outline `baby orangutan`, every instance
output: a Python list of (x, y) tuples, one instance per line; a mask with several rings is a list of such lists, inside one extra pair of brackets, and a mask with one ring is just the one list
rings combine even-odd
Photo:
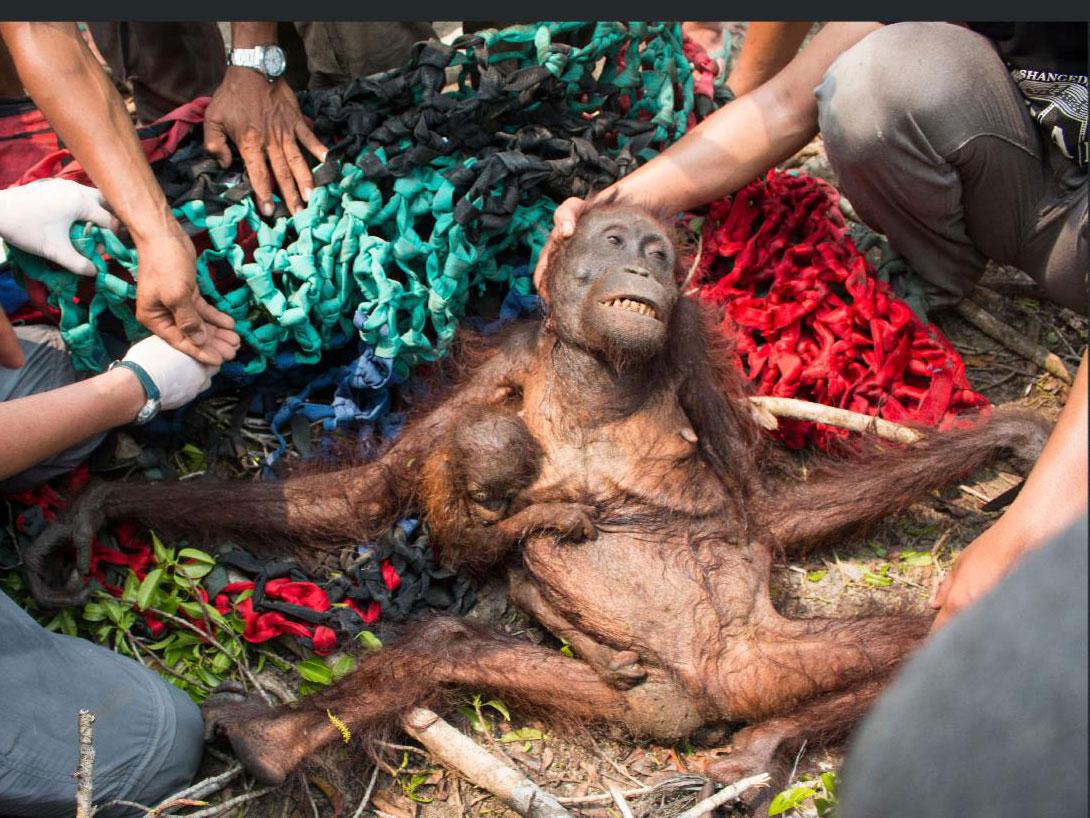
[[(461, 617), (433, 617), (415, 625), (337, 685), (296, 705), (274, 709), (221, 694), (205, 704), (206, 723), (227, 736), (240, 759), (263, 783), (280, 782), (319, 747), (342, 738), (326, 714), (336, 713), (357, 737), (392, 725), (416, 705), (442, 707), (450, 690), (488, 691), (563, 720), (607, 721), (659, 741), (678, 741), (704, 726), (749, 723), (733, 735), (733, 753), (710, 765), (709, 774), (728, 782), (755, 771), (773, 771), (802, 746), (843, 735), (931, 626), (925, 613), (851, 618), (793, 618), (778, 612), (768, 593), (773, 556), (798, 554), (904, 509), (921, 496), (1009, 451), (1036, 458), (1048, 432), (1038, 417), (999, 412), (968, 429), (926, 435), (910, 448), (866, 442), (850, 460), (816, 459), (805, 479), (784, 476), (748, 407), (746, 384), (715, 321), (677, 290), (681, 268), (667, 228), (640, 208), (609, 204), (587, 209), (572, 237), (553, 251), (546, 275), (547, 317), (509, 333), (433, 411), (409, 423), (396, 444), (373, 464), (275, 482), (188, 483), (156, 487), (114, 483), (82, 500), (24, 554), (32, 589), (46, 603), (82, 593), (90, 537), (106, 517), (134, 517), (155, 529), (242, 539), (271, 553), (342, 549), (382, 530), (409, 506), (423, 507), (446, 562), (482, 570), (506, 557), (513, 599), (571, 646), (578, 659)], [(48, 564), (74, 542), (79, 569), (58, 586)]]
[(592, 507), (571, 503), (526, 504), (519, 496), (537, 477), (541, 459), (541, 449), (513, 410), (479, 405), (468, 407), (450, 435), (450, 442), (429, 455), (424, 465), (420, 494), (428, 529), (448, 567), (479, 574), (496, 564), (512, 547), (533, 532), (552, 530), (562, 537), (593, 538)]

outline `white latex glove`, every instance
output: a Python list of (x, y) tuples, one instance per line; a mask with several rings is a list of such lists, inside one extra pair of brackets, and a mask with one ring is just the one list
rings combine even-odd
[(69, 180), (51, 179), (0, 190), (0, 237), (9, 244), (22, 250), (42, 257), (77, 274), (91, 276), (97, 272), (91, 261), (76, 251), (68, 234), (73, 223), (88, 220), (101, 227), (117, 231), (118, 220), (104, 208), (105, 202), (98, 190)]
[(174, 348), (157, 336), (150, 336), (133, 345), (123, 359), (136, 363), (146, 371), (159, 390), (162, 410), (178, 408), (192, 400), (209, 386), (212, 378), (219, 371), (219, 366), (204, 365), (186, 354)]

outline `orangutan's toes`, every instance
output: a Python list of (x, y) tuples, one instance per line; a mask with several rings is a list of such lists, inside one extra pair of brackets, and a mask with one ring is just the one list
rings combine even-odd
[(647, 672), (639, 662), (639, 656), (634, 650), (617, 651), (608, 664), (607, 671), (610, 682), (619, 689), (626, 690), (646, 680)]

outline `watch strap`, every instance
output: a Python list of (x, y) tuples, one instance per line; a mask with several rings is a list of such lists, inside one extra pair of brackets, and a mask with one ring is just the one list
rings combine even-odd
[(234, 48), (229, 52), (228, 59), (228, 66), (249, 68), (263, 72), (264, 66), (263, 54), (265, 46), (256, 46), (251, 48)]
[(110, 364), (109, 369), (122, 368), (130, 370), (137, 378), (144, 390), (146, 401), (137, 417), (137, 423), (145, 423), (158, 413), (161, 395), (159, 390), (152, 378), (143, 367), (134, 361), (126, 360), (115, 360)]

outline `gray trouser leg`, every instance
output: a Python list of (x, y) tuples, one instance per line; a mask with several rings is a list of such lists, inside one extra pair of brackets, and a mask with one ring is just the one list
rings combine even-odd
[[(26, 356), (23, 367), (13, 370), (0, 368), (0, 402), (51, 391), (75, 382), (76, 375), (58, 330), (50, 326), (34, 325), (14, 328)], [(101, 433), (21, 473), (0, 481), (0, 494), (12, 493), (24, 490), (71, 470), (88, 457), (105, 436)]]
[(413, 43), (434, 38), (435, 32), (429, 22), (371, 22), (328, 21), (324, 22), (296, 22), (296, 27), (305, 46), (311, 89), (332, 87), (360, 77), (401, 67), (409, 60)]
[(933, 307), (950, 306), (973, 288), (989, 259), (1018, 267), (1034, 277), (1053, 301), (1082, 312), (1087, 307), (1087, 177), (1042, 140), (1011, 77), (989, 42), (969, 30), (947, 23), (900, 23), (881, 28), (841, 55), (832, 65), (816, 90), (820, 125), (830, 162), (843, 190), (863, 220), (885, 234), (929, 285), (928, 302)]
[(1085, 517), (1046, 547), (1029, 555), (995, 589), (949, 623), (911, 660), (879, 700), (854, 737), (842, 774), (840, 818), (1027, 818), (1031, 816), (1087, 816), (1088, 712), (1087, 696), (1088, 582), (1087, 522)]
[[(4, 697), (0, 709), (0, 815), (48, 817), (73, 815), (76, 787), (72, 774), (77, 765), (77, 718), (80, 708), (95, 712), (94, 732), (95, 759), (94, 796), (96, 804), (118, 799), (154, 806), (163, 798), (187, 785), (197, 770), (203, 750), (203, 723), (198, 708), (185, 694), (133, 660), (84, 640), (48, 632), (0, 591), (0, 686)], [(140, 813), (117, 808), (101, 813), (109, 818)]]

